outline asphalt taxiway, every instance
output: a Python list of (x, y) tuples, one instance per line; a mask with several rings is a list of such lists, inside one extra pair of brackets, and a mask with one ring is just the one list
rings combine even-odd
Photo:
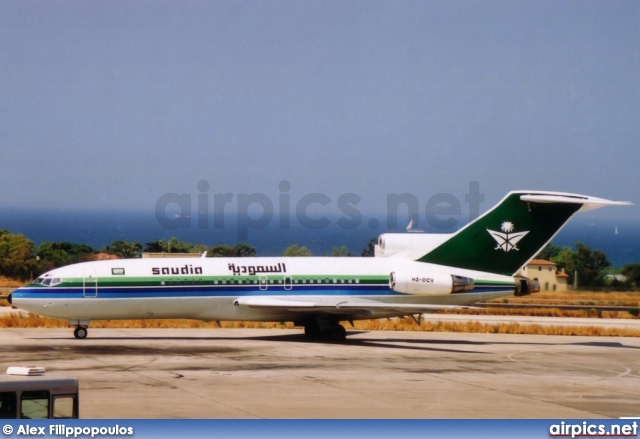
[(81, 390), (81, 417), (86, 418), (596, 418), (640, 415), (640, 338), (580, 337), (377, 331), (362, 332), (350, 331), (345, 343), (306, 342), (301, 330), (213, 329), (90, 329), (88, 339), (74, 340), (71, 329), (10, 329), (0, 329), (0, 369), (15, 365), (43, 365), (51, 376), (71, 376), (79, 379)]

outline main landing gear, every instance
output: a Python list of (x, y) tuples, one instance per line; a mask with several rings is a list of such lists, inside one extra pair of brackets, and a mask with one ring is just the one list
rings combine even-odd
[(318, 318), (312, 318), (303, 323), (305, 330), (305, 337), (309, 339), (318, 339), (322, 338), (329, 339), (336, 341), (344, 341), (346, 337), (346, 331), (344, 327), (337, 323)]
[(84, 339), (88, 336), (88, 331), (87, 327), (83, 326), (77, 326), (74, 331), (74, 335), (76, 339)]

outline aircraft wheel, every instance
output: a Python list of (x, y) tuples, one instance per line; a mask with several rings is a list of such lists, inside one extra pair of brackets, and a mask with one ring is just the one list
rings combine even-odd
[(76, 327), (74, 331), (74, 335), (76, 339), (84, 339), (87, 337), (88, 333), (87, 328), (79, 326), (77, 327)]
[(346, 336), (346, 331), (344, 327), (340, 325), (338, 325), (333, 328), (332, 328), (330, 333), (332, 338), (333, 339), (337, 341), (341, 341), (345, 340)]
[(315, 338), (319, 336), (321, 332), (320, 329), (317, 324), (313, 323), (309, 323), (304, 326), (305, 330), (305, 337), (308, 338)]

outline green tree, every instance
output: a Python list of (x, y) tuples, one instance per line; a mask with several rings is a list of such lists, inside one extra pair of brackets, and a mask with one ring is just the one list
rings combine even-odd
[(55, 243), (45, 241), (38, 246), (37, 252), (37, 256), (40, 260), (44, 271), (48, 271), (56, 267), (67, 265), (71, 263), (71, 256), (60, 246)]
[(568, 281), (573, 282), (575, 273), (577, 273), (579, 286), (584, 287), (602, 286), (604, 282), (604, 270), (611, 265), (607, 258), (605, 253), (600, 250), (593, 250), (579, 241), (576, 245), (576, 251), (570, 248), (566, 248), (562, 250), (555, 256), (551, 258), (551, 261), (556, 263), (559, 268), (564, 268), (570, 277)]
[(640, 287), (640, 264), (636, 263), (629, 263), (624, 266), (621, 271), (621, 274), (625, 276), (630, 285), (634, 287)]
[(152, 241), (145, 244), (144, 252), (159, 253), (164, 252), (168, 252), (167, 240), (154, 240), (156, 241)]
[(209, 247), (207, 245), (203, 244), (195, 244), (191, 249), (190, 253), (196, 253), (201, 254), (205, 251), (208, 251)]
[(283, 256), (311, 256), (311, 252), (305, 246), (301, 247), (298, 246), (298, 244), (294, 244), (285, 249)]
[(22, 281), (33, 278), (33, 275), (39, 273), (40, 267), (35, 255), (35, 245), (21, 234), (13, 234), (5, 229), (0, 229), (0, 274), (10, 278), (18, 279)]
[(168, 253), (191, 253), (194, 245), (190, 243), (184, 242), (177, 239), (176, 237), (172, 237), (169, 241), (168, 248)]
[(47, 271), (51, 269), (85, 260), (91, 255), (96, 254), (97, 250), (85, 244), (74, 244), (65, 241), (61, 242), (47, 242), (45, 241), (38, 246), (37, 255), (41, 262), (43, 270)]
[(137, 242), (129, 242), (118, 240), (103, 248), (103, 252), (116, 255), (124, 259), (136, 258), (142, 249), (142, 245)]
[(375, 236), (374, 238), (371, 238), (367, 244), (367, 246), (362, 250), (361, 255), (361, 256), (366, 257), (371, 257), (375, 256), (375, 246), (378, 240)]
[(235, 247), (228, 245), (219, 244), (214, 246), (208, 250), (207, 256), (212, 257), (232, 257), (237, 256)]
[(351, 254), (348, 249), (346, 245), (343, 245), (339, 247), (335, 246), (332, 249), (332, 256), (343, 257), (351, 256)]
[(236, 255), (238, 256), (245, 257), (249, 257), (256, 256), (257, 253), (255, 247), (252, 246), (246, 243), (238, 243), (235, 245)]
[(219, 244), (215, 246), (208, 250), (208, 256), (217, 257), (241, 257), (256, 256), (256, 249), (252, 246), (245, 243), (238, 243), (234, 246)]
[(543, 248), (533, 259), (541, 259), (551, 261), (551, 259), (557, 256), (561, 251), (566, 250), (571, 250), (571, 247), (562, 246), (558, 246), (553, 244), (549, 244)]

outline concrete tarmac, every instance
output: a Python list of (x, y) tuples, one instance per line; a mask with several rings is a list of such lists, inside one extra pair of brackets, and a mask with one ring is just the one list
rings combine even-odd
[(366, 332), (350, 331), (345, 343), (306, 342), (301, 330), (217, 329), (90, 329), (86, 340), (74, 340), (71, 329), (0, 329), (0, 371), (11, 365), (35, 365), (47, 367), (48, 374), (79, 378), (81, 389), (80, 413), (83, 418), (594, 418), (640, 416), (640, 338), (622, 338), (372, 331)]

